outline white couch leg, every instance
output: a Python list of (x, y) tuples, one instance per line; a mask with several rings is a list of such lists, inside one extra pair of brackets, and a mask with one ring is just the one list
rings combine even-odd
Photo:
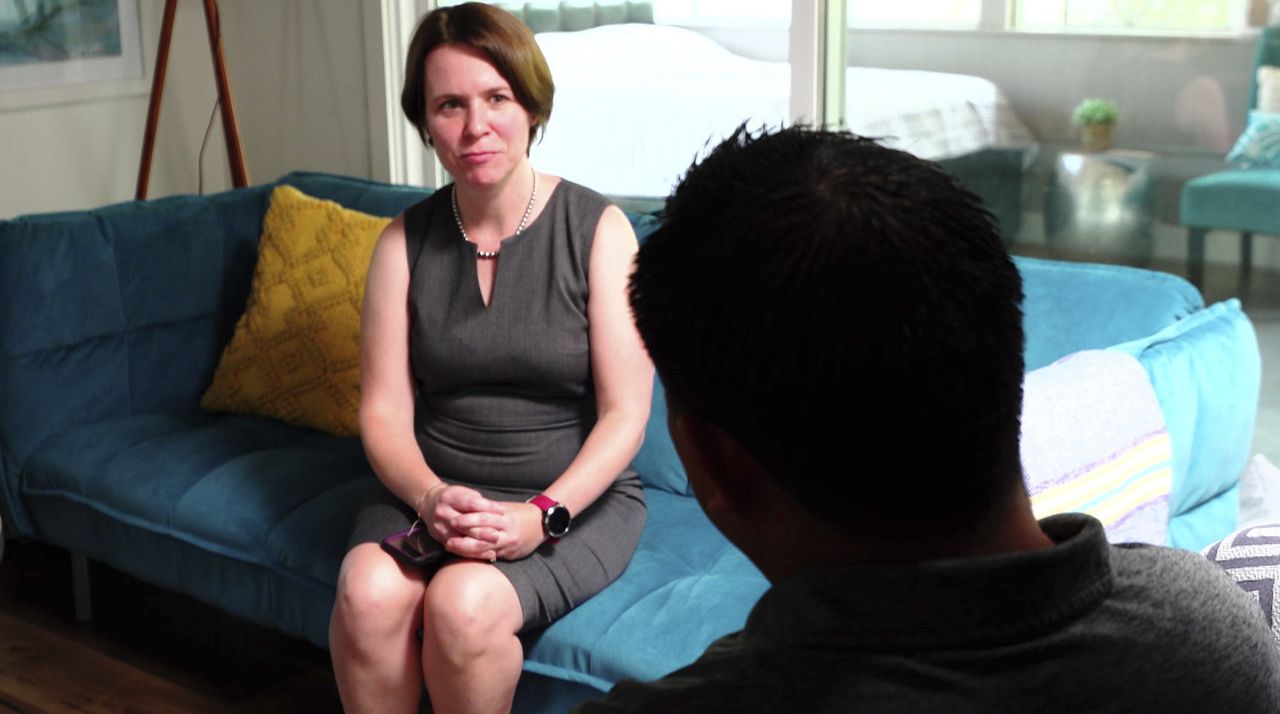
[(71, 553), (72, 580), (75, 614), (76, 620), (81, 623), (87, 623), (91, 618), (91, 608), (89, 570), (87, 557), (81, 553)]

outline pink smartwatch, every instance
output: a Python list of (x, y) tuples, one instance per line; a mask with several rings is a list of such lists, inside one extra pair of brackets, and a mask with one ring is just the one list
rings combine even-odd
[(527, 501), (538, 507), (543, 513), (542, 523), (543, 531), (553, 544), (569, 532), (572, 520), (569, 511), (566, 507), (543, 494), (538, 494)]

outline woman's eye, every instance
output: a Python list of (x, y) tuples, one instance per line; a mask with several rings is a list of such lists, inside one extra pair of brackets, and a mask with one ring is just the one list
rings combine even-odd
[(504, 102), (510, 100), (506, 95), (499, 94), (495, 94), (490, 97), (491, 103), (499, 103)]

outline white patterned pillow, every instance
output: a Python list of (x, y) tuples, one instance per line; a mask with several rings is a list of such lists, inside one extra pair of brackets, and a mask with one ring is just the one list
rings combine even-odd
[(1280, 168), (1280, 113), (1272, 113), (1255, 110), (1250, 112), (1246, 129), (1226, 158), (1229, 162), (1251, 166)]
[(1258, 68), (1256, 77), (1258, 93), (1256, 110), (1272, 113), (1280, 113), (1280, 67), (1263, 65)]
[(1231, 575), (1238, 585), (1256, 599), (1276, 639), (1278, 649), (1280, 649), (1280, 523), (1247, 527), (1204, 549), (1203, 555), (1223, 568)]

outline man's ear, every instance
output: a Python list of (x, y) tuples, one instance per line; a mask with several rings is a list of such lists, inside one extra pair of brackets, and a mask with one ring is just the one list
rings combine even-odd
[(756, 480), (763, 475), (758, 463), (735, 439), (715, 426), (684, 411), (669, 414), (669, 428), (673, 442), (700, 503), (714, 522), (717, 516), (731, 515), (740, 518), (750, 514), (757, 495)]

